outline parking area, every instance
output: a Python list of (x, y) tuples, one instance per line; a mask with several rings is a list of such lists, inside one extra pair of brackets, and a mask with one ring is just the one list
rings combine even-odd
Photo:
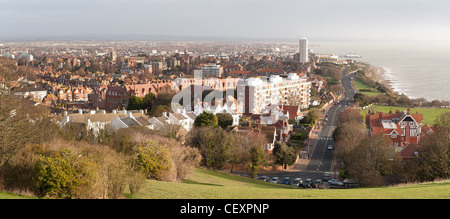
[(301, 188), (314, 189), (339, 189), (344, 188), (344, 183), (336, 179), (333, 179), (330, 173), (326, 172), (322, 173), (312, 173), (308, 174), (304, 172), (302, 174), (300, 173), (293, 174), (281, 173), (275, 174), (277, 173), (262, 175), (257, 178), (260, 180), (265, 181), (269, 183), (274, 183), (287, 185), (294, 186)]

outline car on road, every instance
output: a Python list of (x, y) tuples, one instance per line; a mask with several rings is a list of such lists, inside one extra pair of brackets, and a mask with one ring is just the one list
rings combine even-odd
[(331, 176), (329, 172), (325, 172), (324, 175), (323, 180), (325, 181), (329, 181), (331, 178)]
[(319, 188), (322, 184), (322, 180), (320, 179), (316, 179), (314, 182), (314, 186), (315, 188)]
[(312, 188), (313, 186), (312, 180), (311, 179), (307, 179), (303, 182), (302, 186), (305, 188)]
[(290, 185), (290, 177), (285, 177), (282, 182), (282, 184), (289, 185)]
[(268, 176), (260, 176), (259, 179), (263, 181), (267, 181), (266, 182), (270, 179), (269, 178)]
[(328, 145), (327, 148), (329, 150), (333, 150), (334, 148), (334, 146), (332, 145)]
[(272, 183), (278, 183), (279, 179), (278, 177), (272, 177), (270, 181)]
[(293, 182), (292, 181), (291, 185), (300, 187), (301, 185), (302, 187), (303, 182), (302, 178), (295, 178)]
[(336, 179), (332, 179), (328, 181), (329, 185), (336, 186), (343, 186), (344, 185), (343, 182), (340, 181)]

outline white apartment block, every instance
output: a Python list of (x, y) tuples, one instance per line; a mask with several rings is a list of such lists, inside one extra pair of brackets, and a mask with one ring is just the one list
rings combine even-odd
[(307, 38), (303, 37), (299, 40), (299, 62), (304, 64), (305, 63), (309, 62), (309, 53), (308, 42)]
[(266, 106), (274, 104), (281, 105), (298, 105), (302, 109), (308, 108), (310, 104), (310, 94), (311, 82), (308, 82), (306, 77), (300, 77), (295, 73), (289, 73), (287, 78), (283, 78), (278, 75), (273, 75), (268, 78), (251, 78), (244, 80), (240, 80), (238, 84), (237, 93), (238, 102), (240, 106), (241, 113), (250, 114), (261, 114)]

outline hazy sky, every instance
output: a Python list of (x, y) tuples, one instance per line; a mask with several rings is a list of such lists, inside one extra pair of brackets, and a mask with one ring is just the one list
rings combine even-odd
[(335, 39), (352, 38), (391, 40), (417, 40), (426, 39), (450, 42), (450, 1), (446, 0), (38, 0), (37, 0), (0, 0), (0, 39), (5, 36), (25, 35), (62, 36), (85, 34), (134, 34), (227, 37), (294, 39), (305, 36), (311, 39), (318, 38)]

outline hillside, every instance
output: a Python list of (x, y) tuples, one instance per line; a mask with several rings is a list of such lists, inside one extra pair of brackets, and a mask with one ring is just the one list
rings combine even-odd
[[(203, 169), (195, 169), (197, 170), (181, 183), (167, 182), (149, 180), (139, 194), (131, 195), (127, 195), (128, 198), (135, 199), (450, 199), (450, 180), (435, 182), (387, 187), (344, 189), (330, 189), (326, 190), (308, 189), (297, 188), (290, 186), (275, 184), (238, 176), (215, 172)], [(16, 195), (4, 192), (0, 192), (0, 199), (19, 199), (36, 198), (19, 195)]]
[(297, 188), (290, 186), (273, 184), (252, 179), (210, 171), (203, 169), (198, 169), (182, 183), (172, 183), (150, 180), (147, 183), (140, 193), (128, 197), (130, 198), (143, 199), (446, 199), (450, 198), (450, 180), (432, 183), (415, 184), (389, 187), (346, 189), (336, 189), (322, 190)]

